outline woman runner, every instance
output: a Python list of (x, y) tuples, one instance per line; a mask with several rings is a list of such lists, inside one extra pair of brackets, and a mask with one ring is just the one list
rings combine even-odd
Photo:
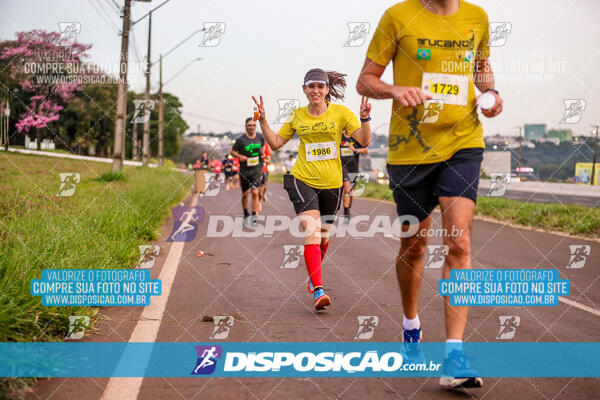
[(263, 99), (260, 95), (260, 103), (252, 96), (259, 109), (259, 122), (265, 139), (273, 151), (282, 148), (296, 133), (300, 140), (297, 160), (289, 174), (284, 175), (284, 186), (294, 207), (296, 214), (302, 217), (301, 224), (305, 232), (304, 243), (304, 257), (309, 276), (307, 283), (309, 292), (313, 293), (314, 305), (317, 310), (323, 309), (332, 302), (323, 290), (321, 264), (329, 244), (328, 231), (339, 208), (342, 195), (342, 171), (339, 150), (343, 130), (347, 130), (353, 137), (364, 146), (368, 146), (371, 139), (370, 116), (371, 107), (366, 96), (362, 98), (360, 110), (361, 124), (346, 106), (331, 103), (331, 99), (344, 100), (343, 90), (346, 86), (345, 75), (332, 71), (325, 72), (321, 69), (311, 69), (306, 73), (302, 88), (308, 100), (309, 104), (292, 112), (277, 134), (272, 131), (266, 119)]

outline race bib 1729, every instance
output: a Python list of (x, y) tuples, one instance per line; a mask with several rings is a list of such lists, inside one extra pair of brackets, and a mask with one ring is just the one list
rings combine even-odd
[(450, 104), (463, 106), (467, 105), (469, 85), (469, 77), (464, 75), (460, 75), (436, 73), (423, 73), (421, 90), (422, 89), (423, 93), (430, 95), (434, 99), (441, 99), (446, 104)]

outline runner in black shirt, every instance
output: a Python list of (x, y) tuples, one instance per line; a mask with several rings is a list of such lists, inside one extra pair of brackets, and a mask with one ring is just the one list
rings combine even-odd
[(340, 145), (340, 156), (343, 173), (343, 182), (344, 194), (343, 198), (344, 214), (342, 221), (348, 222), (350, 218), (350, 210), (352, 203), (352, 198), (351, 193), (354, 188), (359, 170), (359, 160), (360, 154), (368, 154), (368, 148), (364, 147), (344, 131), (342, 137)]
[(226, 182), (226, 191), (230, 190), (231, 185), (233, 181), (233, 158), (231, 154), (228, 154), (222, 162), (222, 165), (225, 176)]
[[(244, 221), (245, 225), (254, 225), (256, 221), (256, 217), (259, 207), (259, 195), (258, 190), (262, 181), (262, 170), (264, 151), (264, 145), (265, 141), (263, 136), (256, 134), (256, 123), (251, 117), (246, 119), (245, 125), (246, 133), (235, 140), (231, 152), (234, 157), (240, 158), (240, 177), (242, 192), (242, 205), (244, 213)], [(252, 195), (252, 219), (247, 219), (249, 217), (247, 195), (249, 191)]]

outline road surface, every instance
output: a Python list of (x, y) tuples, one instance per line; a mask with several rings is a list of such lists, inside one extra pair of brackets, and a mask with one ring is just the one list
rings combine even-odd
[[(306, 273), (303, 260), (297, 268), (282, 269), (283, 245), (300, 243), (287, 232), (259, 238), (206, 238), (207, 218), (212, 215), (240, 215), (239, 188), (211, 198), (197, 198), (197, 204), (205, 208), (205, 219), (195, 240), (187, 243), (166, 243), (173, 226), (172, 217), (165, 221), (160, 241), (161, 251), (151, 276), (172, 279), (170, 291), (164, 288), (160, 299), (152, 297), (153, 309), (143, 315), (140, 307), (103, 309), (97, 331), (87, 334), (83, 341), (104, 342), (138, 341), (149, 336), (160, 342), (209, 342), (214, 326), (212, 322), (203, 322), (203, 316), (236, 315), (236, 320), (227, 339), (213, 342), (354, 341), (358, 326), (357, 315), (377, 315), (380, 323), (370, 341), (401, 342), (402, 311), (393, 262), (400, 242), (396, 239), (380, 235), (372, 239), (333, 238), (323, 266), (325, 289), (332, 298), (332, 305), (323, 314), (313, 312), (312, 299), (305, 290)], [(294, 398), (319, 399), (339, 398), (358, 399), (442, 399), (457, 398), (514, 399), (564, 399), (595, 398), (600, 388), (600, 379), (593, 378), (485, 378), (485, 386), (479, 389), (448, 391), (438, 388), (437, 378), (161, 378), (127, 379), (87, 378), (57, 378), (38, 382), (28, 399), (98, 399), (102, 397), (120, 399), (290, 399)], [(562, 277), (571, 280), (569, 304), (562, 302), (556, 307), (532, 307), (528, 308), (472, 307), (465, 340), (473, 342), (497, 342), (500, 315), (517, 315), (521, 320), (513, 342), (592, 342), (600, 340), (600, 244), (475, 219), (473, 231), (473, 267), (528, 268), (558, 268)], [(444, 342), (443, 302), (436, 289), (441, 269), (427, 269), (421, 292), (420, 313), (425, 341)], [(293, 216), (292, 207), (280, 184), (272, 183), (263, 213)], [(354, 215), (395, 214), (395, 207), (389, 203), (358, 198), (353, 208)], [(583, 269), (566, 269), (570, 244), (589, 244), (592, 251)], [(196, 201), (191, 195), (184, 202), (189, 205)], [(441, 244), (441, 238), (435, 236), (430, 243)], [(208, 255), (198, 258), (199, 249)], [(435, 227), (441, 218), (435, 213)]]

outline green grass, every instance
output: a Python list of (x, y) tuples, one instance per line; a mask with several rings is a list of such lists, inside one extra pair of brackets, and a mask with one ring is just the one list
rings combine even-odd
[(559, 204), (523, 202), (504, 198), (478, 197), (476, 213), (520, 225), (547, 230), (556, 231), (593, 238), (600, 238), (600, 208), (568, 204), (567, 205)]
[(122, 181), (125, 179), (123, 173), (121, 172), (116, 173), (111, 170), (98, 176), (98, 177), (93, 179), (99, 182), (105, 182)]
[[(475, 214), (523, 226), (536, 228), (550, 231), (554, 231), (593, 238), (600, 238), (600, 208), (572, 205), (526, 202), (503, 198), (479, 196), (477, 202)], [(366, 186), (363, 197), (393, 201), (392, 193), (388, 186), (369, 182)], [(270, 175), (269, 181), (282, 182), (282, 175)]]
[[(594, 238), (600, 238), (600, 208), (587, 207), (578, 205), (570, 205), (526, 202), (503, 198), (478, 196), (475, 214), (489, 217), (514, 224), (546, 230), (555, 231)], [(385, 200), (393, 200), (392, 193), (388, 186), (374, 183), (368, 183), (364, 195), (366, 197)]]
[[(45, 268), (132, 268), (139, 258), (138, 244), (146, 244), (159, 236), (161, 225), (170, 212), (170, 207), (177, 204), (187, 194), (192, 183), (192, 177), (166, 168), (126, 167), (120, 180), (110, 173), (111, 164), (29, 155), (2, 153), (0, 157), (0, 268), (0, 341), (51, 341), (62, 340), (68, 332), (68, 315), (87, 315), (94, 321), (98, 308), (88, 307), (42, 307), (40, 298), (29, 295), (30, 280), (41, 277), (41, 270)], [(82, 177), (72, 197), (56, 197), (60, 185), (59, 172), (78, 172)]]

